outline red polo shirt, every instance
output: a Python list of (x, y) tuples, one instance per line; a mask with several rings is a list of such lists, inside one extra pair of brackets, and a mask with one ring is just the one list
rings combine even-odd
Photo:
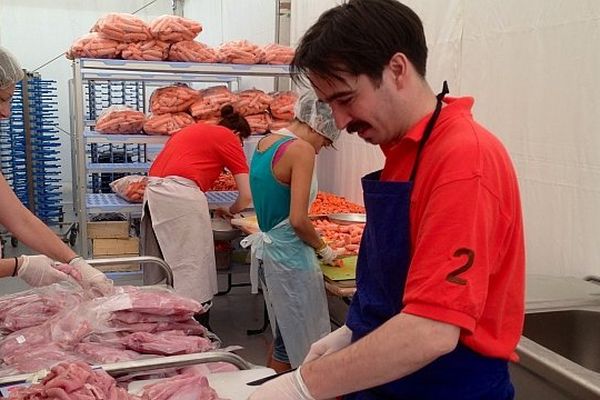
[(157, 177), (178, 176), (192, 180), (196, 183), (201, 190), (205, 191), (211, 188), (225, 166), (234, 175), (242, 173), (248, 173), (249, 169), (239, 138), (227, 127), (198, 123), (182, 129), (171, 137), (169, 139), (153, 163), (149, 171), (149, 175)]
[[(516, 174), (506, 150), (498, 139), (473, 120), (471, 113), (473, 98), (447, 98), (435, 128), (423, 150), (411, 198), (410, 222), (411, 228), (412, 257), (403, 300), (403, 312), (456, 325), (461, 328), (460, 340), (465, 345), (482, 355), (513, 360), (518, 359), (515, 350), (522, 331), (524, 315), (525, 256), (521, 206)], [(408, 181), (417, 151), (429, 114), (406, 133), (400, 140), (381, 147), (387, 159), (380, 179), (391, 181)]]

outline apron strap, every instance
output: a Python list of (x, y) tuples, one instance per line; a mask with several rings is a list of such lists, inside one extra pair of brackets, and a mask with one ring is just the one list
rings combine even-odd
[(441, 111), (443, 103), (442, 104), (443, 99), (449, 92), (447, 81), (444, 81), (442, 90), (436, 97), (437, 100), (435, 109), (425, 128), (423, 136), (419, 144), (415, 161), (409, 180), (414, 183), (420, 160), (420, 156), (423, 148), (430, 136), (436, 123)]

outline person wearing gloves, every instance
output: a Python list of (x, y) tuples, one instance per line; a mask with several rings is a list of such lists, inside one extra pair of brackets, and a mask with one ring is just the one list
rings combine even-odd
[[(59, 239), (57, 235), (23, 205), (10, 187), (2, 174), (0, 176), (0, 223), (13, 235), (23, 243), (32, 249), (45, 255), (23, 256), (0, 260), (0, 277), (17, 276), (23, 279), (31, 286), (43, 286), (62, 281), (71, 279), (68, 275), (54, 268), (54, 262), (67, 263), (78, 268), (81, 273), (83, 286), (87, 288), (94, 287), (104, 292), (112, 287), (111, 281), (100, 271), (92, 267), (79, 257)], [(11, 114), (11, 100), (17, 83), (24, 78), (24, 73), (15, 57), (6, 49), (0, 47), (0, 119), (8, 119)]]
[[(251, 202), (247, 162), (242, 146), (244, 141), (251, 133), (248, 122), (229, 105), (221, 109), (221, 118), (218, 125), (199, 123), (184, 128), (171, 136), (151, 166), (149, 173), (150, 178), (144, 194), (143, 214), (141, 224), (141, 254), (162, 257), (172, 269), (174, 280), (174, 290), (179, 294), (201, 302), (207, 311), (197, 316), (198, 322), (208, 327), (210, 305), (213, 297), (218, 291), (214, 244), (210, 213), (204, 192), (211, 188), (225, 167), (234, 177), (239, 193), (237, 199), (229, 208), (218, 210), (220, 214), (231, 216), (245, 209)], [(162, 276), (157, 269), (144, 268), (144, 284), (155, 284)]]
[(295, 118), (287, 128), (269, 134), (259, 142), (253, 156), (250, 171), (250, 184), (260, 231), (242, 240), (242, 246), (251, 246), (253, 259), (258, 266), (258, 271), (273, 331), (274, 343), (269, 355), (267, 365), (279, 372), (298, 366), (307, 354), (311, 343), (331, 332), (324, 284), (319, 262), (332, 264), (338, 254), (320, 238), (308, 216), (308, 211), (317, 194), (317, 183), (314, 169), (316, 156), (322, 148), (331, 146), (341, 133), (335, 126), (329, 106), (318, 100), (314, 92), (310, 91), (299, 97), (295, 107)]
[(300, 369), (263, 384), (249, 399), (271, 400), (327, 399), (342, 395), (344, 399), (507, 400), (515, 398), (507, 363), (519, 359), (514, 351), (522, 333), (524, 314), (525, 251), (521, 204), (517, 179), (510, 157), (501, 142), (472, 118), (473, 98), (446, 98), (447, 84), (437, 96), (425, 79), (427, 48), (422, 23), (414, 11), (396, 0), (351, 0), (324, 13), (301, 39), (292, 62), (293, 78), (307, 77), (319, 98), (331, 105), (337, 126), (356, 133), (367, 142), (380, 146), (385, 156), (384, 169), (364, 176), (362, 181), (367, 220), (358, 255), (356, 288), (344, 326), (314, 344)]

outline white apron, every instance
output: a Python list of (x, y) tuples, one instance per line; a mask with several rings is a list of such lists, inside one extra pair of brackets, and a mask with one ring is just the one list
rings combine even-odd
[[(218, 291), (213, 236), (207, 199), (205, 195), (192, 180), (172, 175), (165, 178), (150, 178), (145, 192), (141, 228), (142, 255), (162, 257), (172, 269), (174, 280), (174, 290), (180, 295), (194, 299), (202, 303), (211, 300)], [(156, 269), (144, 268), (144, 284), (155, 284), (160, 275)], [(150, 215), (146, 213), (146, 206)]]

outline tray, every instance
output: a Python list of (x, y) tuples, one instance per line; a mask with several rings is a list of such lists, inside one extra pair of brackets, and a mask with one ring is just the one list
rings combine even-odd
[(352, 213), (336, 213), (334, 214), (330, 214), (326, 217), (332, 222), (345, 224), (362, 223), (366, 223), (366, 214)]
[(335, 267), (323, 264), (321, 264), (321, 268), (324, 276), (331, 281), (337, 282), (338, 281), (342, 281), (355, 280), (356, 274), (356, 270), (357, 256), (351, 256), (342, 258), (342, 267)]

